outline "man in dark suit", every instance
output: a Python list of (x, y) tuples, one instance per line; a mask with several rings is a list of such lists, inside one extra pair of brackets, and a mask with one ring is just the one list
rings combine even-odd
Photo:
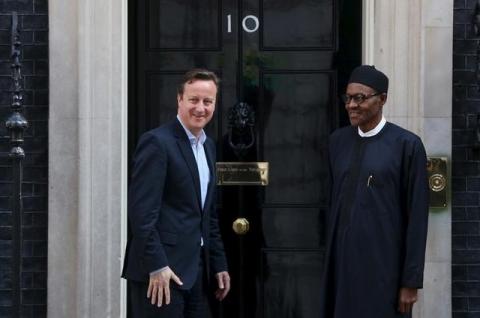
[(173, 121), (143, 134), (140, 139), (134, 157), (132, 175), (129, 192), (129, 206), (128, 211), (131, 236), (127, 245), (126, 257), (122, 276), (129, 280), (131, 312), (133, 317), (196, 317), (201, 318), (205, 317), (207, 308), (206, 291), (210, 276), (214, 275), (218, 288), (215, 293), (217, 299), (222, 300), (227, 294), (230, 288), (230, 282), (215, 206), (215, 180), (214, 176), (215, 146), (212, 140), (207, 138), (203, 129), (213, 116), (218, 88), (218, 78), (214, 73), (206, 70), (193, 70), (186, 73), (179, 87), (177, 96), (178, 108), (177, 118)]

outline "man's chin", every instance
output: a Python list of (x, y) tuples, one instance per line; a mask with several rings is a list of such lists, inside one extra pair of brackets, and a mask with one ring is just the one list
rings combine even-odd
[(350, 119), (350, 123), (352, 127), (353, 126), (357, 127), (359, 125), (359, 121), (354, 119)]
[(196, 121), (194, 125), (194, 127), (198, 129), (202, 129), (206, 126), (207, 122), (203, 121), (200, 122)]
[(198, 119), (194, 120), (194, 124), (199, 127), (203, 127), (202, 128), (206, 126), (210, 120), (203, 118), (202, 119)]

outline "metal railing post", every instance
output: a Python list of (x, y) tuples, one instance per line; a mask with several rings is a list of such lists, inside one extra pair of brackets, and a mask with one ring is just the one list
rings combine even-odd
[(12, 297), (12, 304), (14, 316), (21, 317), (21, 307), (22, 303), (21, 282), (22, 254), (22, 217), (23, 213), (22, 194), (22, 185), (23, 171), (22, 162), (25, 156), (22, 146), (24, 141), (24, 132), (28, 125), (27, 121), (22, 114), (22, 81), (20, 57), (21, 51), (20, 32), (17, 13), (13, 11), (12, 18), (12, 32), (11, 39), (12, 47), (11, 51), (12, 65), (12, 75), (13, 83), (11, 108), (12, 112), (6, 122), (6, 127), (10, 134), (10, 143), (12, 147), (9, 154), (12, 162), (12, 192), (11, 197), (12, 221)]

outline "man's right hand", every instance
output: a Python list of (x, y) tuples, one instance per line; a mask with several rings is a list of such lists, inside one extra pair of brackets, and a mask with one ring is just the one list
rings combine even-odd
[[(183, 285), (182, 281), (175, 274), (168, 266), (165, 269), (159, 272), (150, 275), (149, 286), (148, 285), (147, 298), (151, 298), (151, 305), (157, 304), (158, 307), (161, 307), (163, 303), (167, 306), (170, 302), (170, 280), (172, 280), (179, 285)], [(165, 296), (165, 302), (162, 301)]]
[(411, 312), (413, 307), (413, 305), (417, 300), (418, 296), (417, 295), (417, 290), (416, 288), (412, 288), (402, 287), (399, 292), (398, 301), (398, 311), (403, 314), (407, 314)]

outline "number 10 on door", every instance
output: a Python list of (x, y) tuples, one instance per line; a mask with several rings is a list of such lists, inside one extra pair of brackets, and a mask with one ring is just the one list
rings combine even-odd
[[(256, 16), (252, 15), (246, 15), (242, 20), (242, 27), (244, 31), (248, 33), (252, 33), (257, 31), (259, 27), (259, 20)], [(232, 32), (232, 23), (231, 14), (230, 14), (228, 15), (227, 16), (227, 32), (230, 33)]]

